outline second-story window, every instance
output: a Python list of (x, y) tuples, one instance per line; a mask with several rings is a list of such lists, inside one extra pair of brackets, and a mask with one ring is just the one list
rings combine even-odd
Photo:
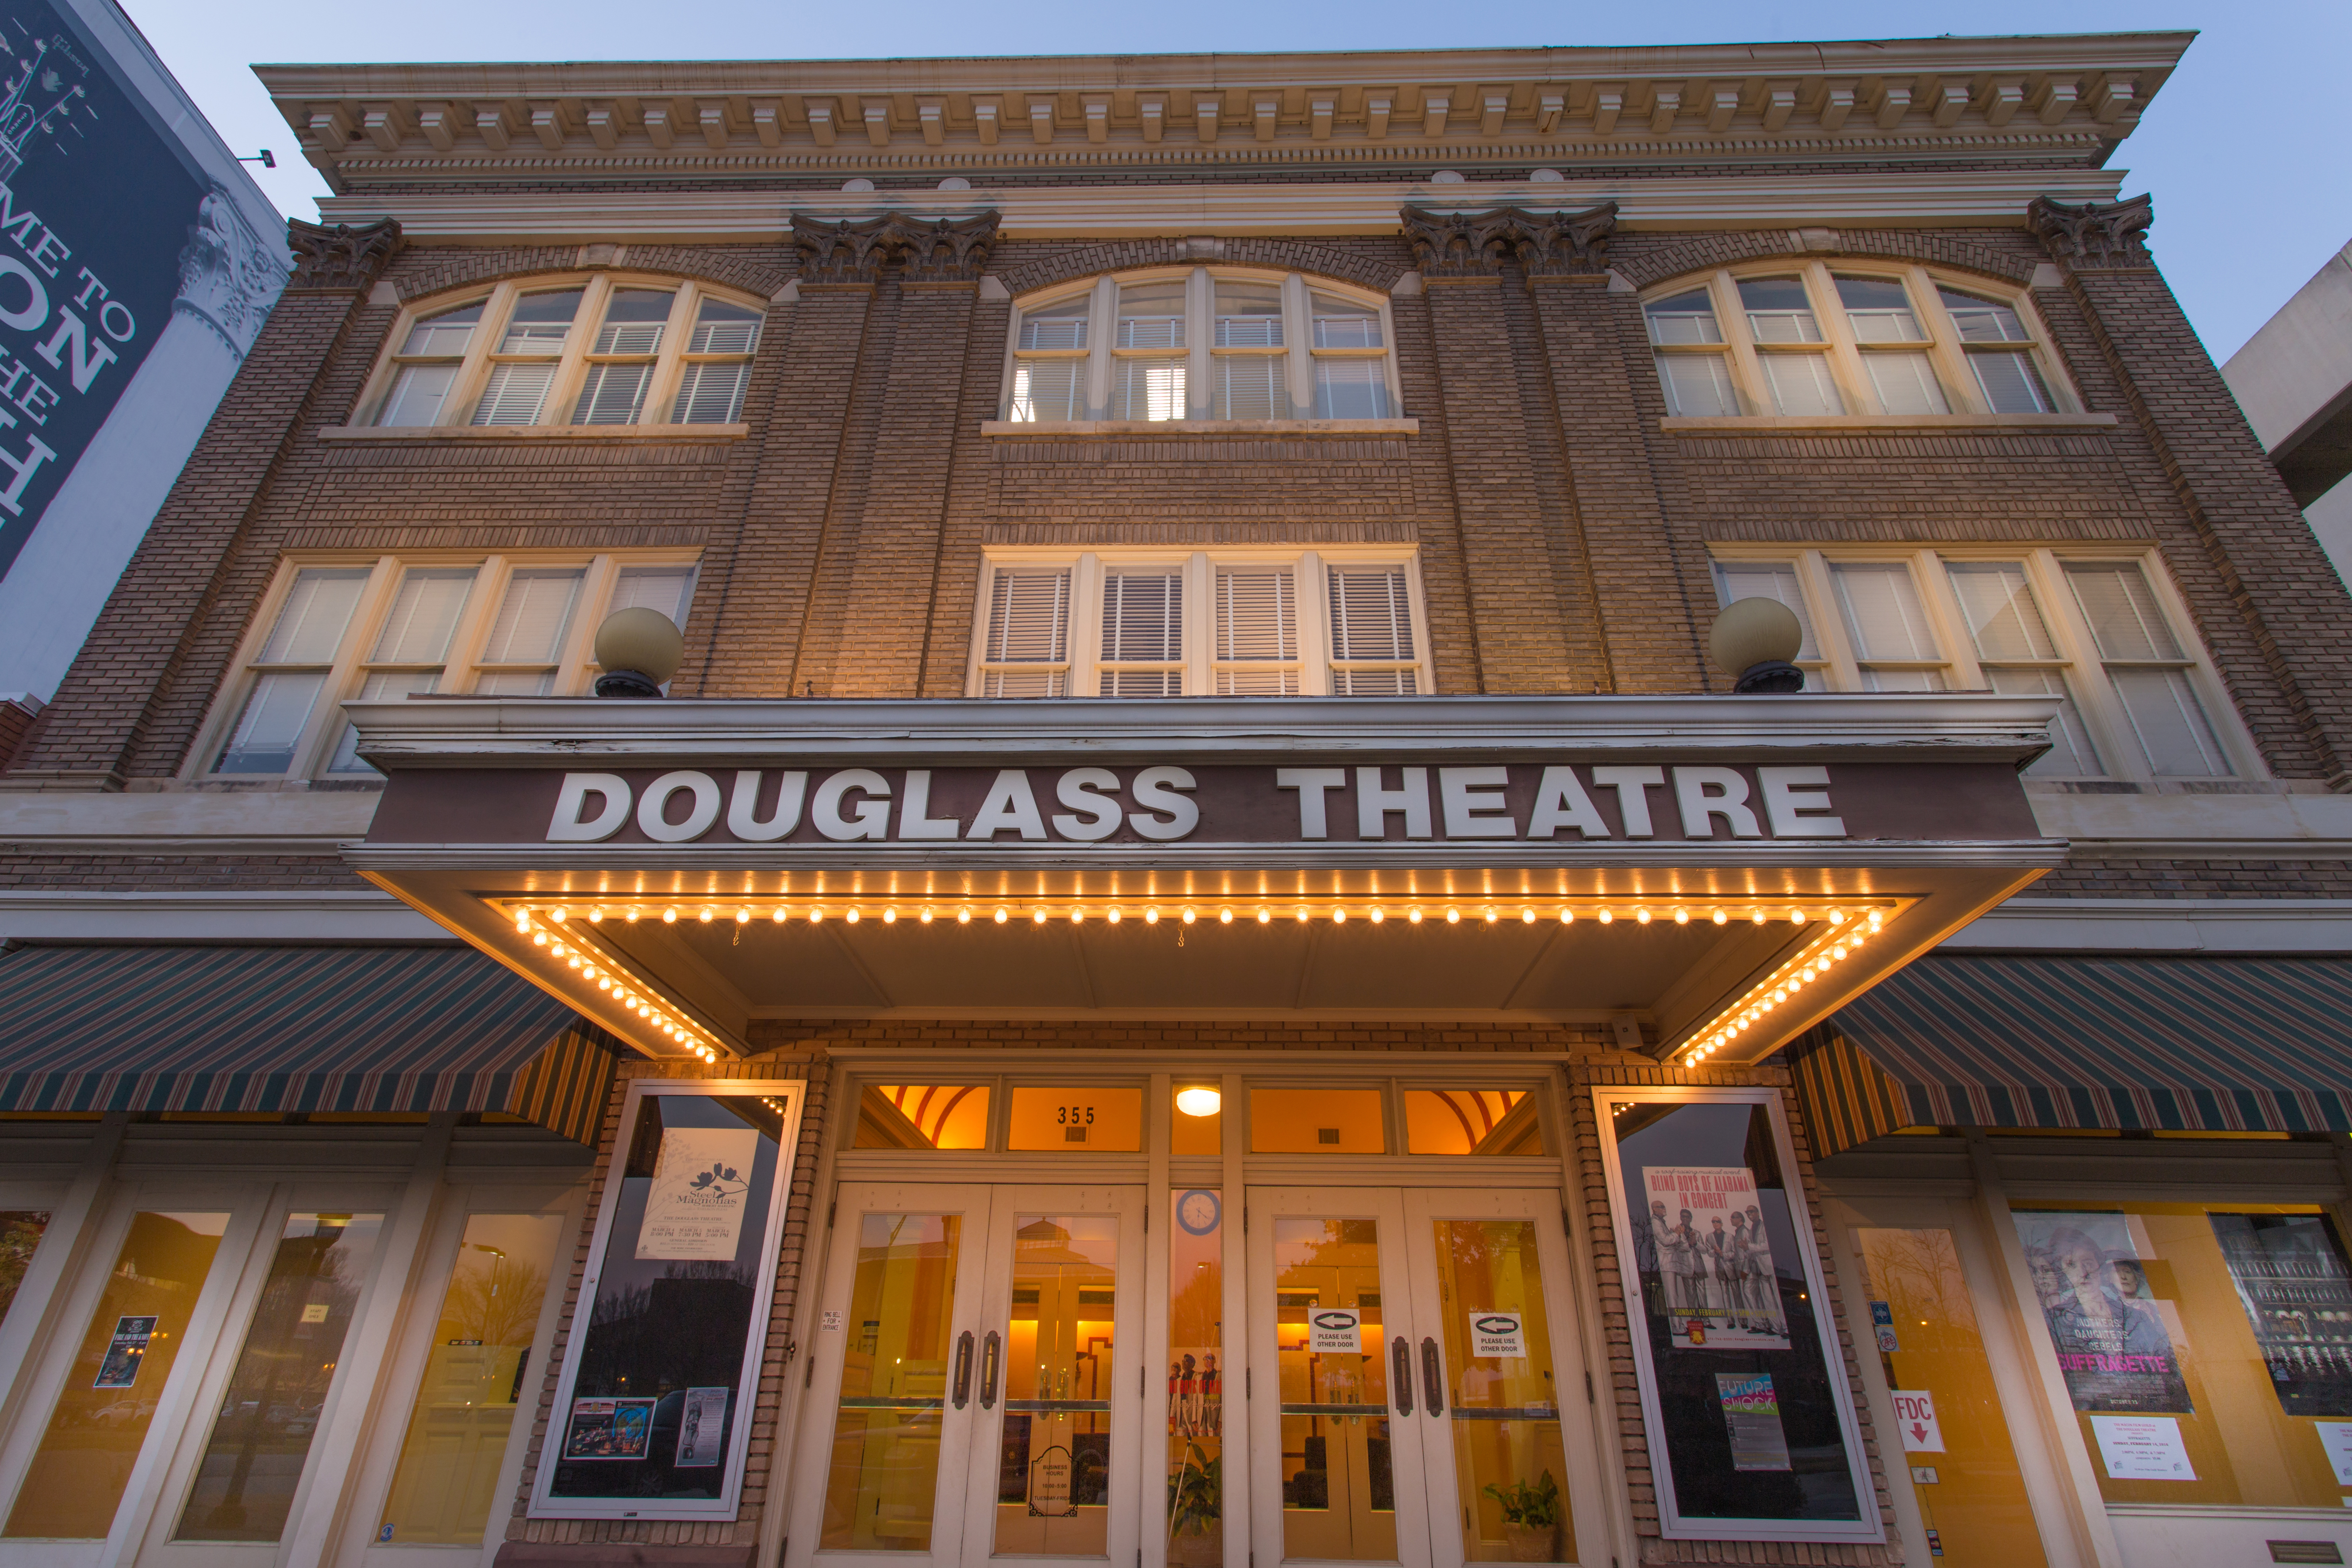
[(1004, 417), (1013, 422), (1388, 419), (1399, 412), (1386, 301), (1301, 276), (1200, 267), (1106, 278), (1024, 300), (1014, 313), (1003, 401)]
[(697, 283), (602, 274), (579, 279), (537, 279), (498, 285), (480, 296), (451, 304), (423, 303), (394, 330), (393, 349), (362, 402), (362, 421), (374, 426), (617, 426), (731, 425), (739, 420), (764, 315), (764, 305)]

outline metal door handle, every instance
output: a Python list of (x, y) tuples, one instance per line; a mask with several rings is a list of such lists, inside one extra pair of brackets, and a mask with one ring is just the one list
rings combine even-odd
[(954, 1408), (961, 1410), (966, 1406), (970, 1394), (973, 1350), (973, 1334), (966, 1330), (959, 1338), (955, 1356), (951, 1400)]
[(1444, 1409), (1443, 1373), (1439, 1350), (1432, 1338), (1424, 1337), (1421, 1343), (1426, 1410), (1430, 1415), (1442, 1415)]
[(996, 1399), (1002, 1344), (999, 1333), (992, 1329), (984, 1337), (982, 1363), (980, 1402), (982, 1410), (993, 1409)]
[(1392, 1348), (1393, 1385), (1396, 1404), (1401, 1415), (1409, 1415), (1413, 1413), (1412, 1383), (1410, 1347), (1404, 1337), (1399, 1336), (1394, 1339)]

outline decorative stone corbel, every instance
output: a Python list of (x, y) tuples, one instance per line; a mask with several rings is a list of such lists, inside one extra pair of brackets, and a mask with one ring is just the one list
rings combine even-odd
[(2027, 222), (2053, 256), (2070, 268), (2139, 268), (2154, 266), (2142, 237), (2152, 222), (2152, 196), (2145, 195), (2130, 200), (2111, 204), (2066, 205), (2042, 196), (2029, 204)]
[(288, 290), (367, 290), (403, 244), (398, 222), (386, 218), (355, 229), (346, 224), (329, 227), (289, 219), (287, 241), (294, 258), (294, 270), (286, 286)]
[(1000, 216), (992, 211), (969, 217), (925, 221), (893, 213), (865, 220), (828, 222), (794, 214), (791, 220), (794, 245), (802, 257), (802, 280), (810, 283), (873, 283), (891, 265), (900, 265), (907, 281), (975, 281), (984, 269), (996, 236)]
[(1577, 212), (1535, 212), (1507, 206), (1476, 214), (1444, 214), (1412, 207), (1402, 209), (1401, 221), (1416, 257), (1417, 270), (1426, 279), (1482, 277), (1496, 274), (1507, 256), (1517, 261), (1529, 276), (1600, 275), (1608, 269), (1607, 250), (1618, 216), (1613, 201)]

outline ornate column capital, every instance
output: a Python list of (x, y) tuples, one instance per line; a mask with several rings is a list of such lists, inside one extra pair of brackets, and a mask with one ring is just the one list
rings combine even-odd
[(287, 242), (295, 258), (294, 273), (287, 285), (289, 290), (362, 290), (371, 288), (403, 242), (398, 222), (386, 218), (355, 229), (345, 224), (329, 227), (289, 219)]
[(2131, 200), (2110, 204), (2066, 205), (2038, 196), (2027, 207), (2028, 226), (2040, 237), (2053, 256), (2072, 268), (2144, 268), (2155, 265), (2142, 238), (2153, 217), (2151, 195), (2143, 195)]
[(974, 281), (983, 270), (996, 237), (1001, 215), (990, 210), (969, 217), (926, 220), (894, 213), (863, 220), (826, 222), (795, 214), (791, 218), (793, 240), (802, 258), (802, 280), (812, 283), (873, 283), (887, 267), (898, 265), (908, 281)]
[(1506, 256), (1517, 260), (1529, 275), (1594, 275), (1607, 270), (1607, 249), (1618, 215), (1613, 201), (1577, 212), (1534, 212), (1508, 206), (1475, 214), (1438, 213), (1416, 207), (1403, 207), (1399, 216), (1423, 278), (1473, 278), (1496, 274)]
[(179, 288), (173, 309), (218, 334), (239, 362), (249, 352), (262, 323), (286, 282), (290, 264), (272, 252), (224, 186), (216, 182), (200, 201), (196, 219), (179, 258)]

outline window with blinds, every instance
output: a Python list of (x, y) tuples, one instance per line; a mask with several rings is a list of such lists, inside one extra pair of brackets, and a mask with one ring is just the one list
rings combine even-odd
[(677, 297), (673, 291), (645, 289), (613, 289), (589, 352), (592, 356), (572, 420), (580, 425), (626, 425), (638, 423), (656, 367), (656, 357)]
[(484, 390), (475, 408), (472, 423), (478, 426), (528, 426), (539, 423), (585, 290), (571, 289), (523, 294), (515, 304), (501, 335)]
[(751, 368), (751, 358), (759, 345), (762, 317), (758, 310), (707, 297), (698, 302), (694, 326), (687, 342), (671, 422), (682, 425), (720, 425), (739, 422)]
[(1408, 557), (1376, 558), (1361, 546), (1335, 551), (1193, 552), (1181, 559), (1138, 552), (1006, 551), (987, 562), (971, 692), (979, 697), (1277, 697), (1310, 695), (1409, 695), (1430, 691), (1414, 563)]

